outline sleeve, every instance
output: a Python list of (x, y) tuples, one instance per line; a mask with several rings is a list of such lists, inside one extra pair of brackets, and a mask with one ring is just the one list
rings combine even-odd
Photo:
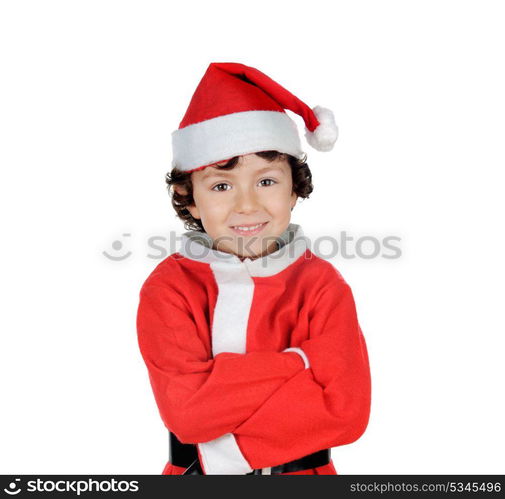
[(185, 302), (168, 287), (149, 284), (142, 287), (137, 315), (137, 334), (140, 351), (147, 367), (150, 381), (161, 417), (166, 427), (175, 434), (182, 443), (200, 443), (218, 439), (221, 451), (225, 450), (232, 460), (242, 460), (244, 470), (251, 470), (250, 466), (245, 464), (231, 432), (242, 422), (246, 420), (284, 383), (304, 369), (304, 363), (295, 352), (254, 352), (243, 354), (224, 352), (212, 358), (208, 343), (201, 335)]
[(316, 301), (317, 305), (309, 320), (309, 338), (291, 349), (298, 352), (306, 361), (307, 368), (289, 379), (259, 407), (257, 411), (233, 431), (239, 448), (252, 467), (256, 469), (282, 464), (322, 449), (348, 444), (358, 439), (364, 432), (368, 424), (371, 399), (371, 381), (367, 348), (357, 317), (354, 300), (350, 287), (343, 281), (325, 288)]

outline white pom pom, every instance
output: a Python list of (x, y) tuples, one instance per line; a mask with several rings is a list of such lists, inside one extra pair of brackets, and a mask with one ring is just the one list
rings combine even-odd
[(306, 128), (305, 136), (309, 144), (316, 150), (326, 152), (332, 149), (338, 137), (338, 130), (332, 110), (319, 106), (317, 106), (312, 109), (316, 117), (320, 124), (318, 126), (312, 133)]

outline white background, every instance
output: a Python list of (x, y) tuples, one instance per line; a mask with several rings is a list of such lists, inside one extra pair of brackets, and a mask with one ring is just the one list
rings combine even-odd
[[(2, 1), (0, 9), (1, 264), (0, 425), (0, 473), (160, 474), (168, 458), (167, 439), (137, 344), (135, 321), (140, 286), (160, 260), (147, 257), (147, 237), (185, 230), (172, 209), (164, 181), (171, 159), (170, 133), (177, 128), (195, 88), (210, 62), (240, 62), (260, 69), (309, 104), (332, 108), (341, 132), (333, 152), (315, 153), (301, 135), (313, 174), (315, 192), (294, 209), (292, 221), (301, 224), (308, 236), (346, 232), (349, 236), (401, 237), (400, 259), (331, 259), (352, 287), (372, 366), (373, 399), (369, 427), (357, 442), (332, 450), (338, 474), (505, 473), (504, 446), (503, 186), (505, 118), (504, 21), (502, 1), (260, 1), (250, 2), (32, 1)], [(118, 239), (132, 255), (118, 263), (102, 254)], [(292, 114), (301, 132), (304, 121)]]

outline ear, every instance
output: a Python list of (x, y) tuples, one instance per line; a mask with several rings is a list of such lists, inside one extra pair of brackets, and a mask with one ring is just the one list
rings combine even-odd
[(186, 208), (190, 213), (194, 219), (200, 219), (200, 216), (198, 208), (194, 205), (190, 206), (186, 206)]
[(172, 189), (178, 194), (181, 195), (187, 195), (187, 192), (185, 188), (179, 185), (173, 185)]
[(293, 210), (296, 204), (298, 198), (297, 194), (293, 191), (291, 196), (290, 207), (291, 211)]
[[(186, 208), (195, 219), (200, 219), (199, 211), (197, 207), (194, 205), (189, 206), (189, 204)], [(178, 185), (174, 185), (173, 188), (179, 195), (187, 195), (187, 190), (183, 187)]]

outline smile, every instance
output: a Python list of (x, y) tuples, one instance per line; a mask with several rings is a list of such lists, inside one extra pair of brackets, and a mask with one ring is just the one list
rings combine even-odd
[(259, 233), (268, 222), (264, 222), (266, 223), (255, 224), (257, 225), (243, 226), (233, 226), (231, 227), (235, 233), (236, 233), (240, 235), (253, 235)]

